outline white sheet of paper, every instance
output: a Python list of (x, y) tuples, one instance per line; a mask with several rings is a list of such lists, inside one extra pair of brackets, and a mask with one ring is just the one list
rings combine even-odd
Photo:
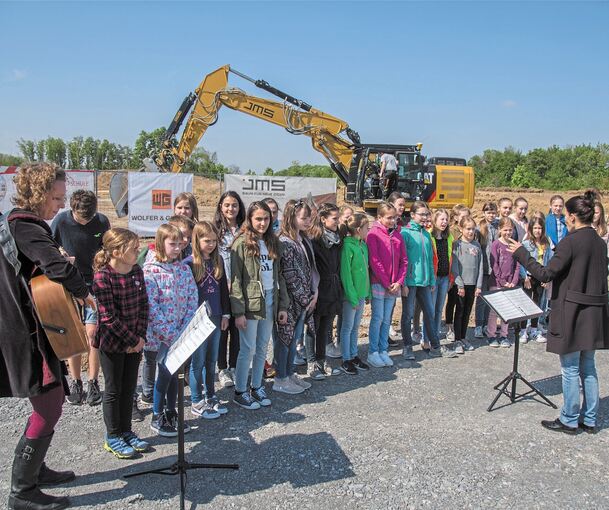
[(180, 367), (209, 336), (213, 332), (216, 327), (208, 316), (205, 302), (198, 309), (186, 328), (175, 343), (169, 349), (165, 362), (165, 366), (171, 374), (175, 374)]
[(535, 316), (541, 316), (543, 312), (524, 292), (521, 288), (515, 288), (510, 290), (506, 290), (486, 295), (484, 297), (492, 306), (497, 312), (502, 320), (506, 322), (512, 321), (522, 317)]

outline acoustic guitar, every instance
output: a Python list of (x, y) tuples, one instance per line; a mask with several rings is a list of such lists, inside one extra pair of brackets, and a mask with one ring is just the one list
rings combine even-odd
[(76, 303), (72, 295), (60, 284), (52, 281), (43, 275), (33, 277), (30, 283), (33, 297), (39, 318), (55, 354), (60, 360), (64, 360), (72, 356), (88, 352), (88, 343), (85, 328), (79, 315)]

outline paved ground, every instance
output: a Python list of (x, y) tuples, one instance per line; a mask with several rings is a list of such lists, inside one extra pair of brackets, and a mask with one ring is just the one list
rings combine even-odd
[[(256, 411), (237, 409), (231, 403), (229, 414), (215, 421), (196, 420), (186, 413), (193, 430), (187, 437), (187, 458), (192, 462), (238, 462), (240, 471), (197, 471), (188, 476), (187, 508), (246, 509), (360, 508), (364, 509), (443, 508), (609, 508), (609, 400), (607, 396), (608, 354), (599, 352), (597, 362), (601, 384), (601, 433), (572, 437), (547, 431), (539, 426), (540, 419), (554, 418), (558, 412), (540, 403), (530, 400), (488, 413), (486, 409), (494, 395), (493, 386), (511, 370), (512, 350), (482, 347), (457, 359), (425, 360), (419, 352), (417, 363), (400, 361), (400, 350), (392, 353), (397, 366), (352, 376), (342, 375), (317, 383), (307, 393), (293, 397), (273, 395), (273, 407)], [(120, 461), (102, 449), (103, 422), (101, 408), (66, 406), (48, 460), (53, 467), (72, 468), (80, 475), (75, 482), (52, 493), (70, 495), (75, 507), (118, 509), (178, 508), (178, 478), (154, 475), (128, 480), (121, 479), (123, 474), (172, 463), (176, 452), (175, 442), (150, 435), (149, 419), (134, 427), (143, 437), (150, 438), (155, 450), (134, 461)], [(13, 449), (29, 411), (27, 401), (0, 399), (0, 493), (6, 495)], [(561, 403), (558, 359), (541, 345), (529, 344), (522, 348), (521, 372), (556, 403)], [(230, 393), (223, 389), (219, 394), (228, 400)]]

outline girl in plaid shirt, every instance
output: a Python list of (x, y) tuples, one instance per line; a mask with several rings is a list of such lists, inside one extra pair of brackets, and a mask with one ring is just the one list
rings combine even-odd
[(136, 261), (139, 248), (139, 237), (125, 228), (113, 228), (103, 235), (103, 248), (95, 255), (93, 289), (98, 305), (98, 325), (93, 346), (99, 349), (101, 365), (105, 380), (105, 389), (103, 395), (103, 413), (106, 430), (105, 449), (121, 459), (134, 457), (136, 453), (148, 450), (149, 444), (141, 439), (132, 431), (131, 422), (133, 397), (137, 382), (139, 364), (145, 341), (148, 322), (148, 302), (143, 273)]

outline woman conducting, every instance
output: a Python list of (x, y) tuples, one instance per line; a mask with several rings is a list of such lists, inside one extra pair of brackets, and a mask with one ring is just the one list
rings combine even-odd
[[(607, 286), (608, 264), (606, 245), (591, 226), (594, 215), (596, 194), (589, 190), (583, 195), (573, 197), (566, 202), (568, 234), (556, 247), (554, 256), (546, 267), (537, 262), (519, 242), (511, 241), (509, 249), (532, 276), (543, 283), (552, 281), (551, 310), (547, 340), (547, 350), (560, 356), (564, 402), (559, 418), (541, 422), (542, 426), (550, 430), (576, 435), (579, 429), (591, 433), (595, 433), (599, 399), (598, 379), (595, 364), (595, 350), (609, 348), (608, 290)], [(580, 379), (583, 390), (583, 402), (580, 402)]]
[(41, 492), (40, 487), (57, 485), (74, 479), (74, 473), (53, 471), (45, 465), (44, 460), (62, 411), (66, 387), (63, 365), (53, 352), (46, 335), (36, 317), (28, 289), (32, 277), (42, 273), (51, 280), (61, 284), (78, 299), (94, 309), (95, 302), (78, 270), (62, 256), (45, 220), (51, 220), (64, 205), (66, 191), (65, 172), (55, 165), (42, 163), (23, 166), (14, 178), (16, 193), (12, 200), (16, 207), (8, 215), (8, 224), (3, 222), (0, 257), (0, 286), (2, 290), (0, 297), (0, 397), (29, 398), (33, 409), (16, 449), (12, 467), (11, 484), (8, 506), (10, 510), (59, 510), (69, 506), (69, 498), (51, 496)]

